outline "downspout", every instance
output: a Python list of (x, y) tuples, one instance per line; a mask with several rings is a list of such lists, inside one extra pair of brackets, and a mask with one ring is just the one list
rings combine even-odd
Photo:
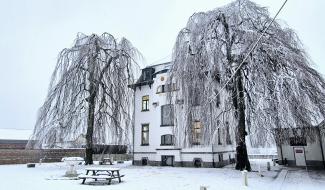
[(318, 132), (320, 145), (321, 150), (322, 160), (324, 168), (325, 168), (324, 152), (323, 148), (321, 135), (320, 130), (320, 126), (316, 127), (318, 128)]
[(215, 163), (214, 154), (213, 145), (213, 141), (212, 144), (212, 158), (213, 164), (212, 162), (213, 168), (215, 168)]
[[(213, 162), (212, 165), (214, 169), (215, 167), (214, 152), (213, 146), (214, 142), (214, 140), (212, 140), (211, 143), (212, 147), (211, 145), (212, 153), (212, 160)], [(210, 132), (211, 134), (212, 122), (212, 106), (210, 102)], [(213, 139), (214, 139), (214, 132), (212, 138)]]
[(284, 165), (283, 154), (282, 148), (282, 144), (280, 142), (280, 146), (279, 144), (280, 148), (281, 154), (281, 164)]
[(135, 104), (135, 97), (136, 87), (135, 87), (133, 95), (133, 122), (132, 127), (133, 125), (132, 132), (132, 148), (133, 146), (132, 150), (132, 154), (133, 156), (132, 161), (132, 165), (134, 165), (134, 157), (135, 157), (134, 153), (135, 149), (135, 144), (134, 146), (135, 142), (135, 109), (136, 111)]

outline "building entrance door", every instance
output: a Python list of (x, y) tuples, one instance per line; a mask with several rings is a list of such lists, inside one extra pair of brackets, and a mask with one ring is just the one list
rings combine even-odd
[(166, 156), (164, 155), (160, 158), (162, 158), (162, 164), (161, 162), (162, 166), (173, 166), (174, 158), (174, 156)]
[(294, 147), (294, 151), (296, 163), (296, 166), (306, 166), (305, 153), (304, 148), (302, 147)]

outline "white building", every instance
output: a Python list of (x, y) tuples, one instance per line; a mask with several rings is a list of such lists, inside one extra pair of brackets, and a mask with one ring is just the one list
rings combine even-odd
[[(293, 129), (287, 128), (283, 128), (280, 130), (276, 130), (276, 134), (279, 133), (281, 138), (278, 137), (277, 144), (277, 151), (278, 155), (279, 163), (290, 166), (310, 167), (325, 168), (325, 121), (317, 126), (305, 127)], [(302, 135), (303, 131), (308, 131), (309, 135)]]
[(200, 131), (202, 126), (199, 121), (194, 122), (192, 128), (194, 132), (192, 146), (189, 148), (183, 148), (175, 146), (174, 142), (173, 127), (173, 120), (164, 113), (168, 113), (173, 109), (173, 105), (169, 104), (166, 104), (166, 90), (172, 90), (176, 87), (165, 84), (169, 74), (170, 62), (146, 67), (142, 71), (142, 75), (135, 84), (129, 85), (135, 92), (135, 120), (133, 134), (133, 147), (134, 157), (133, 163), (136, 165), (154, 165), (171, 166), (202, 167), (221, 167), (227, 164), (234, 162), (235, 158), (235, 141), (233, 138), (231, 142), (224, 140), (218, 140), (218, 142), (209, 146), (204, 146), (200, 145)]

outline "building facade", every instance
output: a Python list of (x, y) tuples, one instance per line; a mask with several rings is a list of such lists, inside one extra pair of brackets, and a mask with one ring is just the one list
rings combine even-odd
[[(325, 122), (323, 121), (320, 125), (311, 127), (306, 127), (293, 129), (285, 128), (281, 130), (276, 130), (276, 133), (280, 133), (284, 136), (281, 140), (277, 140), (277, 149), (279, 164), (287, 165), (290, 166), (320, 168), (325, 168)], [(308, 131), (310, 135), (302, 135), (304, 131)]]
[(147, 67), (142, 70), (142, 74), (135, 84), (129, 85), (135, 92), (134, 101), (135, 115), (133, 134), (133, 152), (134, 156), (133, 164), (138, 165), (167, 166), (202, 167), (221, 167), (227, 164), (235, 162), (235, 141), (233, 138), (230, 143), (229, 138), (224, 138), (224, 141), (219, 139), (216, 143), (206, 146), (201, 145), (200, 140), (200, 132), (203, 126), (199, 121), (195, 121), (192, 126), (193, 136), (193, 142), (191, 147), (185, 148), (179, 147), (175, 145), (175, 137), (173, 133), (174, 122), (172, 113), (174, 105), (167, 103), (166, 92), (178, 89), (172, 84), (167, 84), (169, 73), (170, 63), (165, 63)]

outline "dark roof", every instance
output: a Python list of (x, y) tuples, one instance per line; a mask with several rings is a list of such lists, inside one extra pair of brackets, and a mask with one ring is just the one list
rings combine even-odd
[(158, 64), (152, 65), (150, 65), (142, 69), (142, 73), (140, 77), (139, 78), (136, 83), (128, 85), (128, 87), (133, 89), (134, 91), (138, 86), (141, 90), (141, 86), (148, 85), (151, 87), (151, 86), (154, 82), (154, 80), (153, 80), (156, 76), (157, 74), (164, 73), (168, 72), (168, 69), (158, 70), (160, 71), (155, 72), (155, 67), (161, 65), (169, 64), (172, 62), (167, 62)]

